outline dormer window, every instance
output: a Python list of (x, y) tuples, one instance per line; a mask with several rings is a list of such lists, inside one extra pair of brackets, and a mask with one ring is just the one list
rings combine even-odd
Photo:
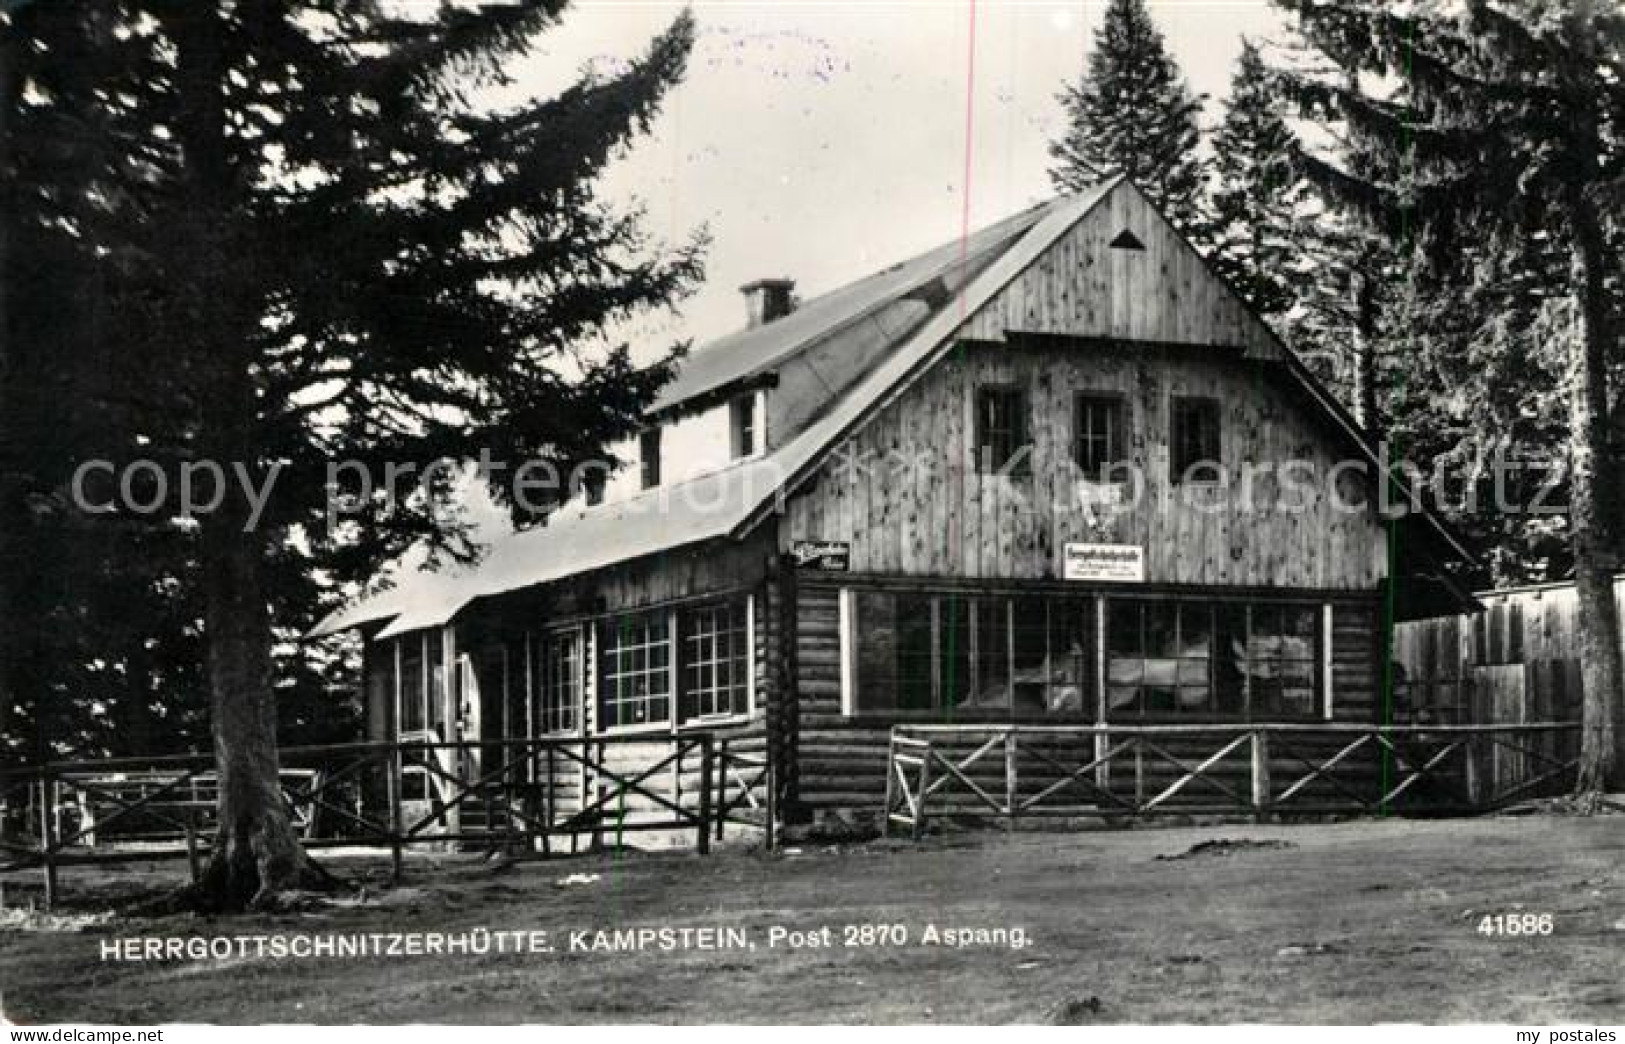
[(730, 403), (730, 458), (736, 460), (752, 456), (757, 452), (759, 433), (757, 429), (756, 408), (756, 394), (752, 392), (736, 397)]
[(639, 438), (639, 453), (641, 488), (646, 490), (658, 486), (661, 481), (661, 442), (662, 430), (659, 426), (642, 431)]

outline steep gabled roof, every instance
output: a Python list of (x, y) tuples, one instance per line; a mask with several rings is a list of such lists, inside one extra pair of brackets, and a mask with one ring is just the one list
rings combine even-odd
[[(329, 615), (311, 631), (311, 638), (383, 622), (382, 638), (444, 623), (473, 600), (551, 581), (626, 560), (685, 547), (738, 532), (761, 507), (772, 505), (786, 478), (806, 462), (828, 417), (769, 455), (593, 508), (575, 506), (554, 514), (546, 525), (493, 537), (485, 558), (473, 569), (448, 566), (437, 572), (421, 569), (422, 555), (408, 556), (391, 569), (394, 585)], [(966, 312), (968, 299), (994, 267), (1009, 271), (1010, 258), (1020, 256), (1030, 262), (1058, 232), (1076, 221), (1111, 187), (1108, 183), (1085, 195), (1052, 200), (806, 302), (782, 319), (728, 336), (691, 354), (652, 408), (657, 413), (766, 373), (961, 267), (969, 271), (986, 268), (958, 298), (933, 303), (934, 316), (892, 353), (917, 355), (926, 329), (953, 328)], [(847, 399), (875, 384), (873, 374)]]
[[(912, 378), (920, 374), (950, 347), (954, 335), (967, 318), (981, 308), (1085, 216), (1118, 185), (1128, 183), (1120, 176), (1064, 201), (1067, 205), (1048, 210), (1018, 242), (970, 281), (960, 296), (937, 311), (922, 327), (825, 414), (776, 453), (783, 475), (783, 485), (776, 491), (781, 499), (803, 482), (830, 449), (868, 417), (899, 396)], [(761, 503), (735, 527), (734, 535), (741, 535), (774, 508), (776, 500)]]
[(724, 388), (750, 382), (853, 325), (962, 267), (975, 271), (993, 254), (1005, 249), (1049, 211), (1065, 202), (1056, 200), (1030, 208), (965, 237), (957, 239), (797, 305), (793, 312), (768, 324), (738, 331), (709, 343), (683, 360), (675, 377), (660, 392), (651, 412), (663, 412), (711, 395)]
[[(476, 599), (500, 595), (645, 556), (668, 552), (725, 537), (742, 538), (776, 510), (846, 436), (903, 392), (950, 347), (959, 328), (1115, 190), (1140, 191), (1120, 176), (1080, 194), (1054, 201), (807, 303), (805, 323), (791, 323), (798, 314), (728, 338), (690, 358), (688, 382), (662, 399), (661, 410), (771, 368), (831, 332), (877, 311), (964, 259), (979, 257), (982, 265), (954, 297), (941, 302), (876, 365), (805, 428), (769, 454), (681, 483), (657, 488), (625, 500), (556, 514), (547, 525), (497, 538), (482, 563), (470, 570), (403, 577), (398, 587), (333, 614), (312, 632), (312, 637), (388, 620), (381, 637), (442, 624)], [(1379, 460), (1368, 439), (1284, 345), (1279, 345), (1286, 372), (1374, 464)], [(1472, 556), (1432, 515), (1423, 515), (1431, 529), (1455, 554)], [(695, 363), (720, 348), (718, 355), (695, 371)]]

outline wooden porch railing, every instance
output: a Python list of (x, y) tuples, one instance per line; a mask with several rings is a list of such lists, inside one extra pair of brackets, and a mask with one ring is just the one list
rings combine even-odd
[(994, 817), (1011, 826), (1025, 816), (1097, 816), (1113, 819), (1172, 813), (1265, 816), (1277, 815), (1474, 813), (1496, 809), (1524, 796), (1547, 792), (1571, 779), (1576, 768), (1579, 724), (1368, 726), (1353, 724), (1235, 724), (1049, 726), (899, 725), (891, 732), (884, 819), (886, 832), (902, 828), (919, 838), (933, 816)]
[[(282, 749), (283, 800), (308, 849), (377, 845), (390, 850), (395, 874), (401, 874), (404, 849), (415, 845), (451, 843), (552, 852), (566, 839), (573, 849), (581, 839), (622, 841), (631, 832), (690, 832), (696, 849), (705, 854), (728, 822), (763, 828), (772, 845), (777, 811), (771, 767), (764, 756), (743, 751), (735, 741), (703, 732), (669, 736), (618, 736), (470, 742), (406, 741)], [(40, 867), (47, 907), (57, 899), (59, 869), (78, 864), (186, 857), (195, 881), (215, 829), (215, 766), (208, 754), (64, 762), (0, 771), (0, 872)]]

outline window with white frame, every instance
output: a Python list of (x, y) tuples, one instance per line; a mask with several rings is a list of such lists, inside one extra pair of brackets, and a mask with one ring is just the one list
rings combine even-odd
[(543, 633), (538, 642), (540, 665), (539, 705), (540, 718), (538, 729), (543, 734), (571, 733), (577, 728), (581, 703), (583, 671), (581, 631), (577, 626)]
[(609, 618), (598, 623), (599, 646), (601, 723), (604, 728), (671, 724), (675, 712), (678, 724), (747, 715), (751, 710), (753, 660), (750, 599), (743, 595), (728, 599)]
[(672, 682), (672, 648), (669, 613), (664, 610), (605, 619), (599, 625), (599, 684), (602, 727), (610, 728), (669, 722)]
[(401, 663), (400, 695), (401, 701), (400, 732), (405, 733), (418, 733), (428, 728), (428, 718), (425, 677), (424, 646), (420, 636), (410, 635), (396, 640), (400, 649)]
[(730, 442), (730, 457), (736, 460), (752, 456), (758, 452), (760, 436), (758, 428), (757, 393), (749, 392), (733, 398), (729, 404)]
[(661, 458), (663, 435), (662, 428), (657, 426), (645, 430), (639, 434), (640, 487), (645, 490), (660, 486), (662, 479)]
[(454, 738), (449, 727), (448, 712), (451, 701), (450, 680), (445, 658), (445, 647), (442, 636), (438, 630), (427, 631), (424, 641), (428, 656), (428, 727), (442, 740)]
[(736, 716), (748, 713), (751, 663), (749, 654), (748, 601), (742, 598), (685, 608), (679, 612), (680, 648), (680, 713), (683, 721), (723, 716)]

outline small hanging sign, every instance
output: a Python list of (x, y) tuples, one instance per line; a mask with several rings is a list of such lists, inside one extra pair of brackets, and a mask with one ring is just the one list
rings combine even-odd
[(1145, 578), (1144, 561), (1144, 549), (1142, 545), (1074, 543), (1065, 543), (1063, 555), (1063, 578), (1069, 580), (1143, 583)]
[(796, 567), (833, 572), (845, 572), (850, 570), (850, 544), (843, 541), (829, 541), (797, 540), (792, 543), (791, 557)]

